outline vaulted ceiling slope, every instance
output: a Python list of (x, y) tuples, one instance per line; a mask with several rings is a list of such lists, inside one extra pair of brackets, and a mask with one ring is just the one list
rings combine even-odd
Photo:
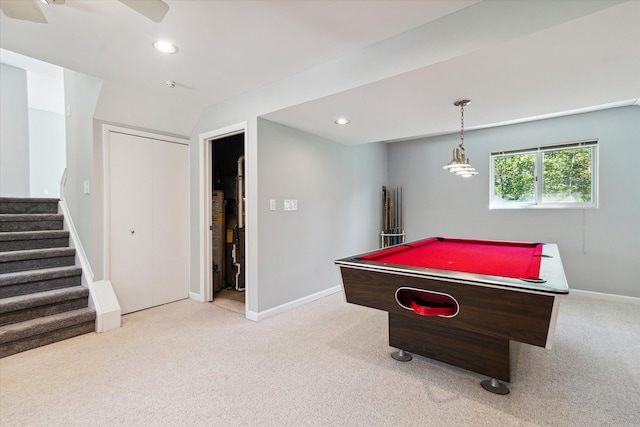
[[(454, 131), (459, 124), (453, 101), (462, 96), (473, 100), (468, 109), (468, 125), (473, 127), (634, 102), (640, 97), (640, 26), (640, 1), (626, 1), (435, 1), (225, 1), (165, 0), (170, 9), (160, 24), (153, 22), (116, 1), (66, 0), (63, 5), (42, 6), (49, 24), (28, 23), (0, 15), (0, 47), (105, 80), (113, 106), (129, 90), (188, 115), (186, 128), (193, 125), (202, 109), (269, 85), (281, 85), (291, 79), (318, 78), (318, 73), (326, 71), (326, 79), (336, 80), (322, 93), (315, 92), (263, 117), (347, 144), (394, 140)], [(166, 38), (178, 45), (178, 54), (162, 55), (150, 48), (154, 40)], [(353, 123), (338, 130), (333, 122), (338, 115), (348, 115)], [(176, 81), (175, 89), (165, 88), (166, 79)]]

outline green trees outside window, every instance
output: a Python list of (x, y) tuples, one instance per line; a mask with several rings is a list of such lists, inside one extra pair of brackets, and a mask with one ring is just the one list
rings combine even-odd
[(535, 156), (532, 154), (519, 154), (517, 155), (501, 156), (494, 158), (494, 181), (495, 195), (500, 197), (504, 201), (531, 202), (535, 202), (536, 193), (535, 188)]
[(592, 159), (591, 148), (576, 148), (543, 152), (543, 184), (542, 199), (543, 203), (560, 201), (565, 202), (591, 202), (592, 196), (592, 182), (591, 171)]
[(596, 207), (595, 177), (596, 142), (588, 142), (559, 147), (548, 147), (512, 153), (492, 153), (492, 195), (491, 208), (526, 207)]

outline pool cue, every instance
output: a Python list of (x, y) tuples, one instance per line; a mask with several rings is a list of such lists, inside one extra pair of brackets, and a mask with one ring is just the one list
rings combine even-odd
[[(403, 190), (401, 186), (402, 199), (401, 202), (401, 225), (400, 232), (403, 233), (404, 233), (404, 204)], [(402, 238), (402, 243), (404, 243), (404, 235), (400, 238)]]
[[(397, 233), (400, 234), (402, 229), (402, 220), (403, 222), (402, 213), (402, 187), (399, 187), (399, 192), (398, 213), (398, 222)], [(398, 243), (403, 243), (402, 238), (402, 236), (398, 236)]]
[(397, 235), (397, 224), (398, 220), (397, 216), (398, 212), (398, 190), (397, 186), (394, 192), (394, 214), (393, 235), (394, 233), (393, 239), (393, 243), (394, 245), (398, 243), (396, 233)]
[[(383, 234), (387, 234), (388, 222), (388, 196), (387, 187), (383, 185)], [(382, 243), (384, 248), (387, 246), (387, 236), (383, 236)]]
[(396, 187), (397, 202), (396, 211), (396, 222), (394, 230), (394, 234), (396, 234), (395, 239), (395, 243), (398, 244), (399, 242), (399, 236), (397, 236), (400, 222), (400, 194), (399, 187)]

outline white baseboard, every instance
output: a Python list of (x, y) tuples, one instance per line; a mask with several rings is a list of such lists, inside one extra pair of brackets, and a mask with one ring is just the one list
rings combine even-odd
[(96, 332), (106, 332), (110, 330), (121, 328), (121, 309), (110, 280), (93, 282), (89, 286), (91, 297), (92, 307), (97, 312), (96, 321)]
[(256, 312), (248, 310), (246, 312), (246, 318), (250, 320), (258, 322), (267, 318), (303, 305), (311, 302), (342, 291), (342, 286), (338, 285), (305, 297), (281, 305), (261, 312)]
[(93, 282), (94, 276), (92, 269), (85, 252), (76, 229), (65, 199), (62, 197), (59, 201), (59, 208), (64, 218), (64, 227), (66, 231), (69, 231), (70, 241), (70, 246), (76, 249), (76, 261), (81, 267), (83, 271), (83, 285), (88, 287), (88, 284)]
[(640, 298), (620, 295), (603, 293), (590, 291), (571, 289), (569, 295), (576, 294), (577, 296), (589, 298), (605, 300), (617, 302), (629, 303), (633, 304), (640, 305)]
[(190, 291), (189, 294), (189, 299), (199, 302), (205, 302), (204, 297), (199, 293), (195, 293)]

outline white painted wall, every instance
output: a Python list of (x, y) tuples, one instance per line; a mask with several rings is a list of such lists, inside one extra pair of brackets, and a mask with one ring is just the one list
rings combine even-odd
[(63, 81), (64, 77), (63, 68), (29, 58), (23, 56), (24, 62), (24, 67), (27, 71), (27, 76), (29, 91), (28, 95), (30, 108), (64, 115), (64, 86)]
[[(27, 123), (27, 127), (11, 138), (15, 146), (12, 155), (5, 157), (13, 159), (12, 166), (6, 168), (5, 173), (11, 172), (11, 168), (19, 166), (21, 175), (28, 174), (27, 181), (28, 190), (20, 192), (22, 197), (59, 197), (59, 186), (65, 166), (65, 149), (63, 69), (59, 67), (2, 49), (0, 49), (3, 70), (7, 67), (15, 67), (21, 75), (26, 73), (26, 87), (23, 81), (10, 81), (15, 73), (3, 72), (3, 79), (8, 79), (7, 83), (2, 85), (1, 95), (3, 104), (2, 113), (3, 124), (2, 129), (3, 134), (9, 131), (16, 131)], [(21, 107), (21, 101), (15, 98), (16, 91), (23, 91), (22, 97), (27, 99), (27, 112)], [(24, 177), (13, 176), (11, 185), (24, 185)], [(28, 157), (26, 166), (21, 163), (24, 159), (24, 152)]]
[(30, 188), (29, 145), (29, 129), (27, 83), (27, 74), (25, 70), (2, 63), (0, 65), (0, 196), (7, 197), (29, 197)]
[[(382, 144), (346, 146), (301, 131), (264, 120), (258, 120), (258, 149), (258, 250), (260, 255), (257, 268), (259, 283), (257, 289), (258, 311), (262, 312), (341, 284), (338, 268), (333, 264), (336, 259), (375, 248), (379, 245), (378, 235), (381, 221), (380, 193), (386, 179), (386, 147)], [(283, 202), (286, 198), (298, 200), (298, 211), (283, 211)], [(276, 200), (276, 211), (269, 211), (270, 199)]]
[(51, 197), (58, 198), (60, 194), (60, 183), (66, 164), (66, 147), (64, 87), (64, 73), (62, 68), (26, 57), (22, 57), (27, 74), (29, 107), (30, 173), (30, 197)]
[(192, 130), (200, 113), (200, 107), (193, 106), (187, 107), (181, 101), (181, 97), (186, 89), (181, 87), (170, 89), (159, 83), (157, 92), (147, 92), (135, 87), (108, 81), (104, 81), (100, 96), (96, 107), (94, 119), (125, 126), (131, 128), (152, 130), (157, 133), (180, 135), (188, 135)]
[(47, 197), (58, 198), (60, 194), (60, 183), (66, 164), (65, 118), (63, 114), (33, 108), (29, 108), (30, 170), (30, 197)]
[[(93, 218), (94, 212), (92, 186), (93, 188), (94, 159), (93, 142), (94, 144), (93, 121), (94, 113), (102, 85), (103, 80), (65, 69), (64, 78), (65, 102), (69, 113), (66, 118), (66, 160), (67, 176), (64, 188), (64, 197), (90, 264), (96, 263), (93, 256), (94, 240), (94, 229)], [(85, 195), (83, 189), (85, 181), (89, 181), (90, 193)]]
[[(640, 158), (640, 107), (632, 106), (489, 129), (465, 132), (465, 148), (480, 175), (464, 180), (441, 169), (450, 160), (452, 149), (460, 142), (457, 134), (392, 144), (388, 146), (390, 186), (403, 185), (405, 198), (405, 222), (409, 240), (432, 236), (439, 236), (551, 242), (558, 243), (570, 288), (636, 297), (640, 297), (640, 224), (638, 220), (640, 209), (640, 188), (631, 168), (625, 166), (625, 160)], [(532, 147), (596, 138), (599, 142), (600, 205), (598, 209), (555, 209), (489, 210), (489, 155), (495, 151)]]

